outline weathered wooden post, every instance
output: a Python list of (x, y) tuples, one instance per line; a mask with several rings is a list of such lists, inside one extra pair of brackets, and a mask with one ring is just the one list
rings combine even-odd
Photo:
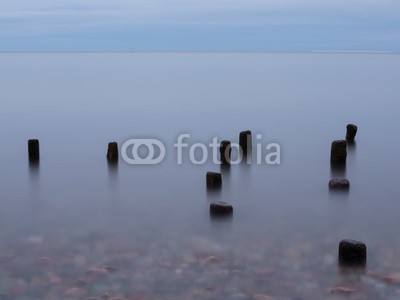
[(247, 155), (251, 154), (252, 148), (252, 135), (250, 130), (248, 130), (240, 132), (239, 139), (239, 144), (240, 146), (244, 157), (247, 157)]
[(367, 257), (367, 249), (365, 244), (361, 242), (353, 240), (349, 240), (345, 239), (347, 240), (342, 240), (339, 244), (339, 249), (338, 258), (340, 266), (356, 266), (363, 267), (366, 265)]
[(31, 163), (35, 163), (39, 162), (40, 158), (39, 141), (38, 139), (29, 139), (28, 142), (28, 152), (29, 160)]
[(220, 188), (222, 185), (222, 177), (221, 173), (211, 172), (207, 172), (206, 176), (206, 180), (207, 188)]
[(108, 145), (107, 155), (107, 159), (109, 163), (114, 163), (118, 162), (118, 143), (116, 142), (110, 142)]
[(353, 142), (357, 133), (358, 128), (357, 127), (356, 125), (352, 124), (348, 124), (346, 128), (347, 129), (346, 136), (346, 140), (350, 142)]
[(232, 215), (233, 211), (233, 206), (225, 202), (219, 201), (210, 204), (210, 214), (213, 216), (221, 216)]
[(338, 164), (344, 164), (346, 163), (347, 153), (347, 142), (344, 140), (336, 140), (332, 142), (331, 149), (331, 155), (330, 160), (331, 158), (331, 163)]
[(220, 150), (221, 164), (226, 164), (226, 165), (230, 164), (231, 158), (231, 142), (226, 140), (222, 140), (220, 144)]
[(348, 179), (342, 178), (334, 178), (329, 181), (329, 188), (332, 190), (348, 190), (350, 187), (350, 183)]

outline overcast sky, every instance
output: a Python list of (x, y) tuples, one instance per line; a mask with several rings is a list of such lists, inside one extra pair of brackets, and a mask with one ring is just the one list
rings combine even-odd
[(1, 0), (0, 17), (0, 51), (194, 51), (396, 51), (400, 51), (400, 0), (394, 0), (268, 0), (25, 0)]

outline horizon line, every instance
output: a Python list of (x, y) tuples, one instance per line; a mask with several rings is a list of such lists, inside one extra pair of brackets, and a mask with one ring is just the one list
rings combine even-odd
[(373, 51), (365, 50), (367, 51), (359, 50), (321, 50), (299, 51), (231, 51), (227, 51), (223, 50), (219, 51), (205, 51), (189, 50), (185, 51), (175, 50), (108, 50), (60, 50), (50, 51), (44, 50), (32, 51), (28, 50), (16, 51), (1, 51), (0, 49), (0, 54), (70, 54), (83, 54), (98, 53), (123, 54), (136, 53), (141, 54), (145, 53), (154, 54), (180, 54), (178, 53), (186, 54), (232, 54), (389, 54), (396, 55), (400, 54), (400, 51), (391, 51), (381, 50)]

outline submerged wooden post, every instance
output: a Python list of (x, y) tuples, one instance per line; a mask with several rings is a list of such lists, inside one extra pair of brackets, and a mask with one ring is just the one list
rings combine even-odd
[(223, 140), (220, 144), (220, 150), (221, 164), (226, 164), (224, 165), (230, 164), (231, 160), (231, 142), (227, 140)]
[(339, 244), (339, 250), (338, 257), (340, 266), (356, 266), (363, 267), (366, 265), (367, 257), (367, 252), (366, 245), (361, 242), (353, 240), (342, 240)]
[(222, 185), (222, 177), (221, 173), (211, 172), (207, 172), (206, 177), (207, 188), (220, 188)]
[(28, 151), (29, 161), (34, 163), (39, 162), (40, 158), (39, 144), (39, 140), (37, 139), (29, 139), (28, 142)]
[(333, 190), (348, 190), (350, 187), (350, 183), (348, 179), (344, 178), (334, 178), (329, 181), (329, 188)]
[(210, 204), (210, 214), (214, 216), (231, 215), (232, 215), (233, 211), (233, 206), (225, 202), (219, 201)]
[(347, 142), (344, 140), (336, 140), (332, 142), (331, 149), (331, 155), (330, 160), (331, 158), (331, 163), (338, 164), (342, 164), (346, 163), (347, 153)]
[(250, 130), (248, 130), (240, 132), (239, 139), (239, 144), (241, 148), (243, 155), (244, 156), (248, 156), (246, 155), (251, 154), (252, 146), (252, 135)]
[(350, 142), (354, 141), (358, 129), (356, 125), (352, 124), (348, 124), (346, 128), (347, 129), (346, 136), (346, 140)]
[(118, 143), (116, 142), (110, 142), (108, 145), (107, 158), (108, 162), (113, 163), (119, 162), (118, 161)]

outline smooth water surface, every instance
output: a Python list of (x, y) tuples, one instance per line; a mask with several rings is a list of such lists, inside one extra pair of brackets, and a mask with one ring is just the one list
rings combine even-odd
[[(323, 299), (400, 299), (400, 237), (397, 230), (400, 226), (399, 143), (400, 56), (365, 54), (272, 54), (110, 53), (60, 54), (0, 54), (0, 291), (1, 299), (107, 299), (107, 295), (128, 299)], [(281, 165), (238, 164), (222, 170), (210, 160), (201, 166), (188, 162), (190, 146), (195, 143), (211, 143), (213, 136), (237, 142), (241, 130), (253, 131), (253, 148), (273, 142), (281, 146)], [(121, 145), (129, 138), (157, 138), (166, 145), (166, 158), (162, 163), (150, 166), (128, 165), (121, 158), (117, 167), (110, 167), (106, 160), (107, 143), (115, 140)], [(368, 249), (368, 269), (374, 273), (361, 274), (339, 269), (337, 265), (338, 242), (346, 237), (366, 242)], [(359, 128), (355, 144), (348, 147), (347, 167), (343, 170), (331, 170), (329, 159), (331, 141), (344, 138), (347, 123), (355, 123)], [(230, 202), (234, 208), (233, 217), (228, 219), (209, 218), (209, 203), (219, 200)], [(37, 168), (28, 164), (27, 141), (30, 137), (40, 139), (41, 161)], [(206, 171), (222, 171), (224, 185), (219, 193), (207, 191), (205, 181)], [(349, 193), (329, 193), (328, 181), (335, 176), (346, 176), (352, 184)], [(189, 133), (182, 166), (177, 164), (174, 144), (181, 133)], [(356, 289), (351, 293), (332, 293), (332, 289), (339, 286)]]

